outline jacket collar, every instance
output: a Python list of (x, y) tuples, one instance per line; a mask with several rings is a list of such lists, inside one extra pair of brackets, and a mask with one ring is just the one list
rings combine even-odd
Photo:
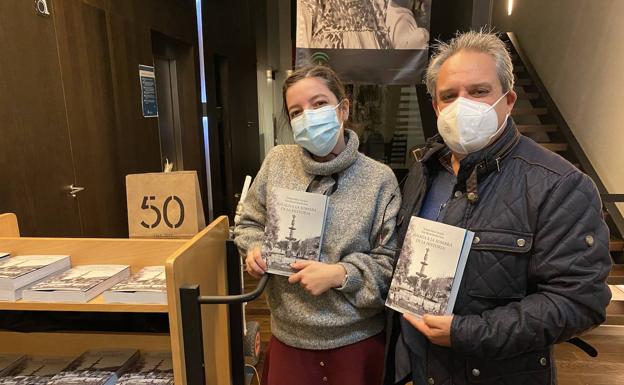
[[(493, 143), (481, 150), (470, 154), (460, 161), (460, 168), (457, 177), (457, 183), (453, 191), (465, 191), (468, 195), (468, 199), (475, 202), (478, 200), (477, 189), (477, 182), (484, 180), (487, 176), (493, 172), (500, 172), (501, 168), (501, 162), (515, 147), (519, 141), (520, 135), (512, 118), (508, 117), (504, 130), (500, 137)], [(440, 156), (450, 151), (447, 146), (443, 143), (442, 137), (438, 134), (427, 141), (425, 147), (415, 150), (414, 153), (418, 161), (428, 168), (431, 168), (431, 161), (437, 161)]]

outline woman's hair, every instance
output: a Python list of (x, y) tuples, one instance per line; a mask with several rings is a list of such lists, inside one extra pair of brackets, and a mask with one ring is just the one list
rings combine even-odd
[(283, 100), (284, 110), (287, 120), (290, 121), (288, 114), (288, 108), (286, 102), (286, 93), (289, 88), (299, 81), (305, 78), (315, 77), (323, 80), (328, 89), (334, 94), (339, 102), (347, 98), (345, 88), (337, 75), (330, 67), (323, 65), (308, 65), (297, 69), (286, 79), (283, 88)]

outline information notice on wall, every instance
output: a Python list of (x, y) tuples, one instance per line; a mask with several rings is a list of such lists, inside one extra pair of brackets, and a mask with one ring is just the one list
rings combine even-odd
[(144, 117), (158, 117), (158, 111), (156, 91), (155, 75), (154, 66), (139, 65), (139, 74), (141, 89), (142, 112)]

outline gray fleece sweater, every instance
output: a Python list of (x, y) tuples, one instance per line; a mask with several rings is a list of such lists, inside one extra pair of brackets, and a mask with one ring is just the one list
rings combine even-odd
[(333, 183), (332, 175), (337, 174), (337, 189), (330, 195), (321, 251), (321, 262), (343, 264), (349, 277), (343, 287), (330, 290), (318, 296), (311, 295), (297, 284), (289, 284), (286, 277), (276, 275), (270, 278), (266, 291), (272, 318), (271, 327), (273, 335), (287, 345), (305, 349), (330, 349), (358, 342), (382, 331), (384, 327), (383, 308), (392, 274), (396, 243), (395, 224), (401, 201), (397, 181), (390, 168), (358, 152), (359, 140), (353, 131), (345, 130), (346, 149), (329, 162), (316, 162), (307, 151), (296, 145), (279, 145), (270, 151), (254, 181), (243, 204), (243, 212), (235, 229), (235, 241), (242, 253), (262, 245), (266, 212), (267, 190), (276, 187), (305, 191), (316, 175), (327, 176), (314, 186), (322, 190)]

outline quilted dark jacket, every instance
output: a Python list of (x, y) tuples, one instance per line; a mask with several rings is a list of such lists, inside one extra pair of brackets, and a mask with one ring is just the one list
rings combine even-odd
[[(610, 293), (605, 281), (612, 264), (608, 249), (608, 230), (601, 216), (601, 204), (597, 190), (591, 179), (559, 156), (543, 148), (530, 139), (519, 134), (510, 118), (503, 134), (493, 145), (462, 160), (457, 182), (442, 222), (472, 230), (475, 236), (455, 306), (451, 332), (452, 349), (432, 344), (405, 320), (401, 320), (402, 337), (411, 353), (410, 358), (416, 385), (461, 385), (465, 384), (540, 385), (556, 383), (552, 346), (604, 322)], [(439, 170), (439, 156), (446, 148), (438, 137), (429, 143), (411, 169), (403, 190), (403, 204), (398, 216), (399, 246), (403, 243), (410, 217), (418, 214), (432, 175)]]

